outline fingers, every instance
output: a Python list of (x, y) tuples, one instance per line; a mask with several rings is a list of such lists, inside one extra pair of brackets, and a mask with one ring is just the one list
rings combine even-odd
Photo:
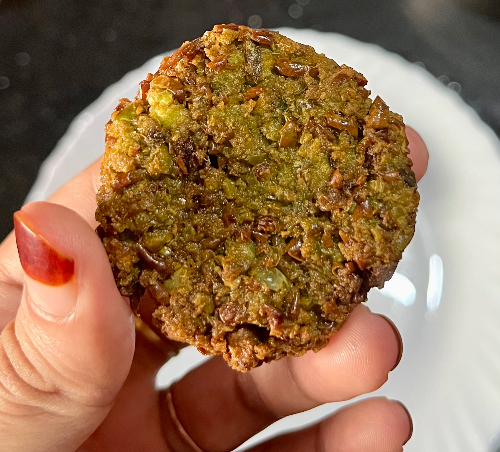
[(50, 202), (63, 205), (75, 211), (82, 217), (95, 229), (97, 223), (95, 219), (96, 203), (96, 195), (100, 182), (100, 169), (101, 159), (98, 159), (57, 191), (49, 198)]
[(363, 452), (399, 452), (403, 450), (403, 446), (410, 438), (412, 431), (412, 425), (411, 420), (406, 410), (400, 403), (382, 398), (373, 398), (356, 403), (338, 411), (332, 416), (319, 424), (305, 430), (278, 437), (251, 449), (250, 452)]
[[(19, 260), (14, 236), (12, 232), (0, 245), (0, 332), (7, 323), (13, 319), (19, 306), (24, 276)], [(96, 194), (99, 183), (100, 158), (49, 197), (49, 201), (66, 206), (79, 214), (94, 228), (98, 225), (95, 220)]]
[(82, 452), (99, 451), (113, 452), (134, 451), (153, 451), (158, 452), (166, 450), (162, 435), (159, 414), (159, 398), (154, 382), (159, 368), (179, 351), (179, 343), (162, 340), (138, 319), (135, 319), (136, 325), (136, 345), (134, 357), (129, 374), (109, 414), (100, 426), (83, 445)]
[(109, 411), (129, 371), (134, 349), (134, 325), (129, 307), (117, 291), (107, 257), (97, 236), (84, 219), (65, 207), (48, 203), (31, 203), (15, 215), (15, 227), (20, 259), (25, 275), (25, 287), (16, 319), (7, 325), (0, 337), (0, 450), (23, 451), (41, 450), (62, 451), (73, 450), (97, 428)]
[(426, 146), (422, 138), (412, 127), (406, 126), (406, 133), (409, 143), (408, 147), (410, 151), (409, 157), (410, 157), (413, 163), (412, 169), (414, 172), (418, 182), (424, 175), (427, 169), (428, 164), (429, 154)]
[[(385, 383), (391, 370), (395, 368), (401, 356), (401, 340), (394, 328), (384, 317), (374, 314), (364, 305), (360, 305), (351, 314), (346, 323), (331, 339), (327, 347), (317, 353), (308, 353), (299, 360), (290, 359), (282, 364), (278, 361), (270, 365), (270, 370), (259, 368), (252, 377), (264, 402), (269, 407), (281, 417), (293, 413), (305, 410), (326, 402), (345, 400), (376, 390)], [(289, 387), (285, 389), (281, 383), (288, 380)]]
[(312, 408), (323, 403), (344, 400), (375, 390), (387, 380), (388, 374), (397, 364), (401, 351), (400, 339), (393, 327), (385, 318), (371, 313), (365, 306), (358, 306), (351, 314), (345, 324), (331, 339), (329, 345), (318, 353), (310, 352), (299, 358), (284, 359), (264, 365), (245, 374), (234, 372), (218, 357), (193, 371), (172, 387), (172, 398), (179, 421), (193, 440), (205, 451), (231, 450), (268, 425), (282, 417)]
[(14, 318), (18, 308), (21, 297), (22, 290), (23, 274), (16, 247), (14, 234), (12, 231), (0, 246), (0, 331)]

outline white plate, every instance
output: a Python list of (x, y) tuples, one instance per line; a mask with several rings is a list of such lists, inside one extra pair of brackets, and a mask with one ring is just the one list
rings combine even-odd
[[(381, 95), (391, 108), (404, 116), (406, 122), (418, 130), (427, 144), (431, 155), (428, 172), (419, 184), (421, 199), (415, 236), (398, 268), (397, 275), (382, 292), (371, 291), (368, 304), (374, 310), (388, 315), (401, 330), (405, 350), (401, 363), (377, 394), (404, 401), (412, 414), (414, 423), (413, 438), (404, 450), (417, 452), (478, 451), (496, 452), (500, 446), (500, 143), (494, 134), (460, 98), (424, 70), (374, 45), (359, 42), (341, 35), (311, 31), (286, 29), (283, 33), (295, 40), (309, 44), (339, 62), (353, 66), (367, 77), (372, 93)], [(149, 72), (155, 72), (162, 58), (157, 56), (106, 90), (101, 97), (79, 115), (43, 166), (28, 200), (44, 199), (103, 152), (103, 128), (120, 97), (134, 97), (139, 82)], [(201, 359), (196, 352), (188, 349), (163, 369), (159, 377), (160, 384), (167, 384)], [(331, 404), (283, 421), (265, 431), (264, 435), (315, 421), (343, 404)]]

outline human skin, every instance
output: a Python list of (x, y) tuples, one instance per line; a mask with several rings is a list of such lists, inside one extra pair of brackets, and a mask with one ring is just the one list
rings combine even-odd
[[(177, 344), (151, 339), (140, 331), (136, 332), (129, 307), (116, 288), (106, 255), (94, 230), (95, 195), (99, 182), (99, 162), (95, 162), (52, 196), (48, 202), (27, 204), (15, 216), (19, 252), (12, 232), (0, 246), (0, 437), (0, 450), (19, 451), (161, 451), (182, 452), (189, 449), (175, 449), (177, 432), (165, 427), (166, 413), (153, 383), (157, 370), (177, 351)], [(355, 309), (339, 332), (333, 335), (327, 347), (317, 353), (310, 352), (299, 358), (286, 358), (260, 367), (244, 374), (233, 371), (219, 358), (211, 359), (176, 383), (171, 390), (174, 406), (180, 422), (194, 442), (206, 452), (231, 450), (268, 425), (283, 417), (328, 402), (347, 400), (379, 388), (401, 359), (402, 347), (399, 333), (390, 321), (361, 305)], [(411, 435), (412, 423), (406, 410), (399, 402), (372, 397), (348, 406), (317, 425), (256, 447), (253, 451), (400, 451)], [(417, 179), (424, 175), (429, 156), (420, 136), (408, 128), (409, 145)]]

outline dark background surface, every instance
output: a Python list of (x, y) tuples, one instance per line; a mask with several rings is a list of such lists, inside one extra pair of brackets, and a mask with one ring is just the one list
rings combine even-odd
[(217, 23), (237, 22), (257, 27), (271, 28), (285, 26), (339, 32), (362, 41), (376, 43), (390, 51), (398, 53), (411, 62), (418, 62), (450, 88), (456, 90), (500, 136), (500, 2), (496, 0), (354, 0), (206, 0), (202, 1), (116, 0), (42, 0), (38, 1), (0, 0), (0, 241), (12, 228), (12, 213), (20, 207), (36, 177), (39, 167), (65, 132), (72, 119), (84, 108), (98, 97), (105, 88), (153, 56), (179, 46), (185, 40), (194, 39)]

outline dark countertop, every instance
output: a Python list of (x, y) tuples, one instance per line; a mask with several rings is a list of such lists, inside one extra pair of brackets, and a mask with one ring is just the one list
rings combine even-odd
[(77, 114), (100, 95), (105, 88), (153, 56), (179, 46), (184, 41), (197, 37), (217, 23), (236, 22), (269, 28), (284, 26), (339, 32), (365, 42), (377, 43), (389, 51), (398, 53), (411, 62), (418, 62), (452, 89), (457, 91), (500, 136), (500, 3), (496, 0), (389, 0), (382, 2), (367, 0), (257, 0), (250, 2), (238, 0), (182, 0), (174, 2), (155, 0), (89, 0), (82, 2), (71, 0), (0, 0), (0, 241), (12, 228), (12, 213), (20, 207), (36, 177), (38, 169)]

